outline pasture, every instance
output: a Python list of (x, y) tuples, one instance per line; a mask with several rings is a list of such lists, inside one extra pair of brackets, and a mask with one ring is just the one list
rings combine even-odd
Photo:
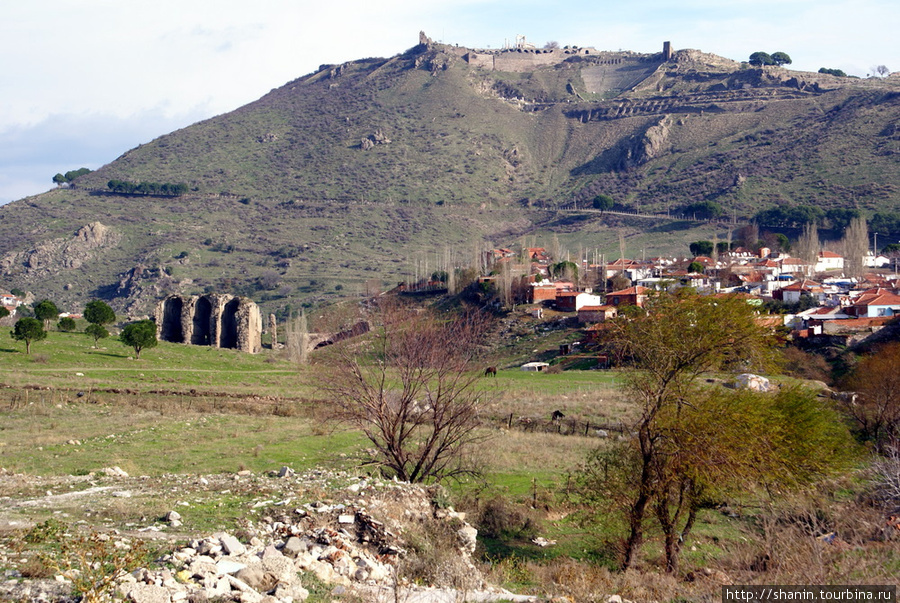
[[(1, 539), (16, 538), (8, 526), (58, 519), (129, 531), (153, 523), (173, 508), (185, 509), (183, 534), (238, 527), (256, 513), (255, 504), (280, 497), (327, 496), (327, 492), (286, 492), (271, 475), (285, 465), (301, 473), (319, 468), (363, 475), (377, 472), (367, 440), (358, 432), (327, 420), (322, 394), (316, 388), (319, 364), (295, 365), (276, 350), (255, 355), (161, 342), (134, 360), (132, 350), (112, 338), (101, 342), (98, 350), (84, 334), (52, 332), (26, 355), (23, 346), (10, 340), (0, 346), (0, 492), (12, 509), (0, 514)], [(590, 600), (590, 592), (620, 592), (659, 600), (686, 599), (718, 592), (716, 582), (687, 583), (656, 574), (661, 551), (648, 545), (638, 574), (613, 572), (616, 554), (611, 538), (616, 524), (586, 528), (577, 521), (578, 507), (570, 496), (576, 471), (588, 452), (619, 437), (612, 429), (607, 438), (597, 437), (596, 430), (632, 420), (636, 409), (621, 389), (621, 375), (615, 371), (574, 371), (537, 373), (501, 368), (496, 377), (481, 377), (476, 384), (483, 395), (482, 428), (490, 437), (476, 454), (484, 478), (450, 485), (448, 494), (454, 505), (468, 512), (481, 531), (483, 569), (492, 580), (512, 588), (545, 592), (566, 588), (575, 600)], [(743, 579), (785, 583), (827, 583), (842, 579), (880, 583), (900, 570), (900, 549), (896, 542), (871, 543), (878, 519), (873, 510), (858, 502), (866, 491), (865, 476), (855, 473), (774, 506), (761, 506), (749, 499), (731, 515), (712, 507), (703, 511), (684, 560), (687, 568), (717, 567)], [(131, 498), (65, 498), (58, 494), (86, 492), (107, 482), (97, 472), (114, 465), (127, 472)], [(822, 547), (817, 531), (839, 529), (846, 547)], [(762, 555), (778, 555), (779, 563), (760, 575), (750, 570)], [(539, 536), (557, 543), (544, 549), (531, 541)], [(30, 504), (46, 496), (53, 504)], [(565, 416), (551, 422), (554, 410)]]

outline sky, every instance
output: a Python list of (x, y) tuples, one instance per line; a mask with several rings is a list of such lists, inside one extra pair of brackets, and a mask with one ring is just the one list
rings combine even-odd
[(492, 0), (347, 0), (328, 2), (300, 0), (12, 0), (0, 3), (0, 204), (51, 189), (54, 174), (84, 167), (97, 169), (138, 145), (201, 120), (234, 110), (325, 64), (336, 64), (360, 58), (393, 56), (417, 44), (420, 29), (436, 41), (475, 48), (498, 48), (522, 35), (539, 47), (547, 42), (650, 53), (659, 52), (666, 40), (676, 49), (693, 48), (740, 61), (757, 51), (789, 53), (793, 69), (813, 72), (824, 66), (866, 78), (878, 64), (900, 71), (900, 3), (895, 0), (688, 0), (572, 1)]

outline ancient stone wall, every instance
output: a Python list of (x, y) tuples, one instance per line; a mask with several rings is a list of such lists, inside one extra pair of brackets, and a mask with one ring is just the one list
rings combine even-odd
[(251, 299), (224, 294), (209, 294), (202, 296), (185, 296), (171, 295), (158, 303), (155, 314), (156, 318), (158, 338), (164, 341), (233, 349), (251, 353), (258, 353), (261, 349), (261, 339), (262, 323), (258, 306)]

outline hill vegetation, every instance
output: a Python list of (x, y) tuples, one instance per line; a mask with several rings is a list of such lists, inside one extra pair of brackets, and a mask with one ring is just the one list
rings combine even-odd
[[(561, 215), (559, 209), (590, 208), (596, 198), (613, 199), (614, 208), (675, 214), (700, 207), (715, 207), (718, 218), (747, 219), (770, 207), (845, 210), (892, 215), (900, 205), (896, 163), (900, 147), (900, 84), (892, 77), (865, 80), (739, 63), (693, 50), (676, 51), (672, 57), (564, 48), (525, 52), (478, 51), (433, 43), (428, 40), (395, 57), (366, 59), (322, 67), (237, 110), (157, 138), (93, 172), (81, 173), (68, 186), (0, 207), (0, 269), (5, 287), (31, 288), (64, 304), (79, 304), (98, 296), (135, 315), (147, 312), (154, 299), (169, 292), (201, 293), (207, 289), (249, 294), (267, 310), (282, 313), (377, 286), (387, 288), (425, 268), (472, 265), (476, 250), (488, 245), (509, 245), (521, 237), (560, 237), (569, 248), (590, 247), (616, 254), (622, 234), (632, 254), (652, 246), (657, 254), (683, 249), (683, 242), (711, 237), (688, 231), (698, 224), (633, 222), (601, 213)], [(110, 231), (112, 239), (94, 245), (73, 263), (67, 250), (81, 228), (97, 221)], [(490, 60), (509, 71), (487, 68)]]

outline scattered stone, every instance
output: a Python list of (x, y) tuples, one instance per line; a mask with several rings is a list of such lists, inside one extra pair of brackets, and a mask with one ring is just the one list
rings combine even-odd
[(235, 556), (244, 554), (246, 552), (246, 548), (238, 539), (231, 535), (223, 533), (223, 534), (218, 535), (221, 545), (226, 554)]
[(477, 544), (477, 529), (471, 526), (467, 525), (457, 530), (457, 535), (461, 542), (464, 550), (468, 551), (469, 554), (474, 554)]
[(113, 477), (128, 478), (129, 474), (116, 465), (112, 467), (108, 467), (101, 469), (101, 473), (105, 474), (106, 476)]
[(236, 573), (246, 568), (246, 564), (229, 559), (222, 559), (215, 564), (215, 569), (218, 575), (227, 575)]
[(167, 588), (161, 586), (137, 582), (127, 591), (127, 600), (136, 603), (170, 603), (170, 596)]

